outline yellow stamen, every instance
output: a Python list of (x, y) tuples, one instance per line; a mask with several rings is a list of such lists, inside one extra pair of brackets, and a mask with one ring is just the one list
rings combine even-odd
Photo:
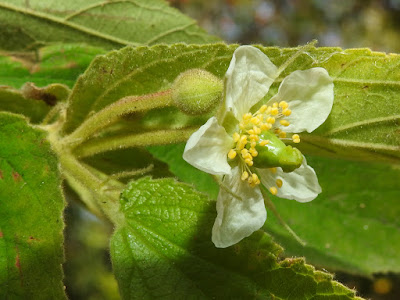
[(234, 149), (231, 149), (228, 154), (228, 156), (230, 159), (234, 159), (236, 157), (237, 153)]
[(233, 135), (234, 142), (238, 142), (240, 138), (240, 137), (239, 133), (235, 132)]
[(272, 193), (270, 194), (276, 195), (278, 191), (276, 187), (272, 187), (268, 190)]
[(269, 169), (274, 175), (277, 171), (277, 168), (269, 168)]
[(252, 118), (252, 114), (251, 113), (247, 113), (243, 115), (243, 120), (248, 121)]
[(272, 124), (276, 123), (275, 122), (275, 118), (273, 117), (268, 117), (267, 119), (267, 123)]
[(283, 184), (282, 180), (281, 179), (277, 179), (276, 182), (276, 186), (277, 184), (278, 188), (281, 188)]
[(268, 130), (272, 128), (272, 125), (268, 123), (263, 123), (262, 125), (261, 123), (260, 129), (263, 131)]
[(250, 154), (254, 157), (255, 157), (259, 154), (258, 153), (254, 148), (250, 148)]
[(279, 104), (279, 108), (280, 106), (283, 110), (284, 109), (288, 108), (289, 104), (285, 101), (281, 101)]
[(272, 108), (278, 108), (278, 102), (274, 102), (272, 106)]
[(252, 160), (253, 158), (253, 156), (249, 153), (245, 154), (247, 155), (242, 156), (244, 159), (248, 159)]
[(260, 145), (263, 146), (267, 145), (270, 141), (268, 140), (264, 140), (260, 142)]
[(243, 181), (247, 179), (249, 177), (249, 173), (246, 171), (244, 171), (241, 176), (241, 180), (243, 180)]
[(257, 185), (258, 183), (259, 185), (260, 181), (256, 173), (255, 175), (253, 172), (252, 177), (252, 182)]
[(286, 138), (286, 134), (287, 136), (286, 132), (282, 131), (279, 133), (279, 138), (284, 139), (282, 138)]
[(273, 107), (271, 110), (271, 115), (276, 115), (280, 112), (279, 111), (277, 107)]
[(268, 106), (266, 105), (262, 105), (259, 110), (259, 111), (261, 114), (265, 112), (267, 110)]
[(253, 140), (258, 141), (259, 140), (259, 136), (257, 135), (251, 135), (249, 136), (250, 140)]
[(252, 117), (250, 121), (251, 121), (252, 124), (256, 125), (260, 123), (260, 119), (256, 117)]
[(300, 143), (300, 138), (298, 134), (294, 134), (292, 137), (293, 142), (296, 143)]
[(291, 114), (291, 110), (289, 109), (284, 109), (282, 112), (283, 115), (286, 116), (290, 116)]
[(253, 166), (253, 163), (252, 159), (248, 158), (247, 159), (246, 157), (245, 162), (248, 166)]
[(261, 133), (261, 129), (259, 127), (255, 126), (253, 126), (253, 130), (255, 134), (260, 134)]
[(289, 126), (290, 124), (290, 122), (286, 120), (280, 120), (280, 124), (284, 126)]
[(250, 146), (251, 148), (255, 148), (257, 144), (257, 142), (255, 141), (251, 141)]

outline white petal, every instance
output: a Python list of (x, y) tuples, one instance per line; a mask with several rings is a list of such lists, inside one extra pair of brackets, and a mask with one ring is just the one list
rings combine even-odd
[(239, 199), (228, 192), (221, 186), (217, 201), (217, 216), (212, 231), (212, 240), (216, 247), (223, 248), (230, 246), (249, 236), (255, 231), (262, 227), (266, 219), (266, 212), (262, 195), (259, 187), (251, 188), (248, 183), (241, 180), (239, 167), (232, 168), (232, 175), (226, 175), (223, 181), (225, 186), (231, 190), (231, 192), (241, 197), (241, 199)]
[(289, 127), (284, 127), (286, 132), (300, 133), (304, 131), (311, 132), (320, 126), (326, 120), (330, 113), (332, 108), (334, 96), (333, 83), (332, 79), (324, 68), (314, 68), (302, 71), (300, 70), (295, 71), (289, 75), (282, 81), (277, 94), (269, 100), (268, 104), (275, 102), (285, 101), (289, 103), (289, 108), (293, 113), (288, 117), (284, 118), (290, 122)]
[(210, 174), (219, 175), (231, 174), (231, 168), (227, 161), (227, 155), (233, 144), (233, 139), (228, 135), (223, 127), (219, 125), (216, 118), (212, 117), (207, 122), (191, 135), (185, 147), (183, 155), (184, 160), (195, 167)]
[(257, 169), (260, 175), (260, 179), (263, 185), (267, 188), (269, 188), (276, 185), (276, 180), (281, 179), (283, 183), (282, 187), (278, 189), (277, 197), (288, 199), (293, 199), (299, 202), (309, 202), (316, 198), (321, 191), (316, 174), (312, 167), (308, 166), (305, 157), (301, 166), (293, 172), (288, 173), (284, 173), (281, 168), (277, 168), (277, 172), (273, 174), (269, 169)]
[(234, 53), (228, 69), (226, 73), (225, 91), (226, 99), (226, 106), (227, 110), (231, 110), (237, 119), (240, 121), (243, 114), (248, 112), (252, 106), (261, 100), (267, 93), (271, 85), (276, 78), (277, 68), (263, 52), (256, 48), (251, 46), (241, 46), (236, 49)]

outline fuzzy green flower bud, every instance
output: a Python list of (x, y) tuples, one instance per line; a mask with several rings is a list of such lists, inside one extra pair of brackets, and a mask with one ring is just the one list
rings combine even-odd
[[(259, 136), (259, 140), (255, 148), (259, 154), (253, 158), (254, 165), (258, 168), (266, 168), (281, 167), (284, 172), (291, 172), (300, 167), (302, 163), (303, 159), (303, 155), (298, 149), (291, 146), (286, 145), (273, 133), (269, 131), (263, 131)], [(268, 143), (263, 146), (261, 145), (262, 141), (268, 141)]]
[(172, 89), (172, 95), (174, 103), (180, 110), (189, 115), (199, 115), (210, 111), (220, 102), (223, 89), (223, 81), (207, 71), (199, 69), (191, 69), (179, 75), (173, 84)]

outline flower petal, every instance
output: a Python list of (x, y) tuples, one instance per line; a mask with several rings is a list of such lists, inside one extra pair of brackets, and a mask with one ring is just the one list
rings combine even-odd
[(223, 175), (231, 173), (231, 168), (227, 161), (227, 155), (233, 144), (233, 139), (228, 135), (223, 127), (219, 125), (216, 118), (212, 117), (202, 126), (195, 132), (191, 136), (188, 141), (184, 150), (183, 157), (185, 161), (197, 168), (205, 172), (216, 175)]
[(284, 173), (281, 168), (277, 168), (277, 172), (273, 173), (267, 169), (257, 169), (262, 183), (266, 188), (269, 188), (276, 185), (276, 180), (281, 179), (283, 183), (281, 188), (278, 188), (277, 197), (288, 199), (293, 199), (299, 202), (309, 202), (316, 198), (321, 191), (322, 191), (315, 172), (313, 168), (307, 165), (305, 157), (301, 166), (292, 172), (288, 173)]
[[(240, 179), (240, 169), (237, 165), (232, 171), (232, 175), (226, 175), (222, 183), (232, 192), (230, 193), (221, 186), (217, 201), (217, 216), (212, 231), (212, 240), (216, 247), (223, 248), (233, 245), (262, 227), (266, 219), (266, 212), (262, 195), (259, 187), (252, 188), (245, 182)], [(231, 193), (241, 197), (241, 200), (231, 194)]]
[(256, 48), (251, 46), (241, 46), (236, 49), (234, 53), (229, 67), (225, 75), (226, 79), (225, 85), (226, 105), (227, 110), (231, 110), (237, 119), (240, 121), (243, 114), (247, 113), (253, 105), (260, 101), (267, 93), (271, 85), (276, 78), (277, 68), (263, 52)]
[(314, 68), (303, 71), (299, 70), (293, 72), (284, 79), (280, 85), (278, 93), (274, 97), (269, 100), (268, 105), (270, 105), (274, 102), (287, 101), (292, 112), (289, 117), (284, 118), (290, 122), (289, 127), (284, 127), (286, 132), (300, 133), (304, 131), (311, 132), (320, 126), (326, 120), (330, 113), (332, 108), (334, 96), (333, 83), (332, 79), (324, 68)]

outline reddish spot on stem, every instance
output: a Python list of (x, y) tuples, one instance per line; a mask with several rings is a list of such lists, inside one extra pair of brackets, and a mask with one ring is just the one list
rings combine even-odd
[(18, 182), (22, 180), (21, 175), (17, 172), (13, 171), (12, 174), (13, 180), (16, 182)]
[(3, 236), (3, 232), (0, 231), (0, 238), (4, 237)]
[(1, 169), (0, 172), (0, 179), (4, 179), (3, 173)]

